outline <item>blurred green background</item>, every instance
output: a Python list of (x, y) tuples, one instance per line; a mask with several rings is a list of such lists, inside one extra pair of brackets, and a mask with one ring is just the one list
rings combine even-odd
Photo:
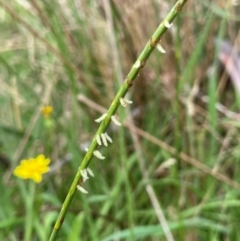
[[(229, 241), (240, 240), (239, 228), (240, 224), (240, 168), (239, 91), (236, 87), (239, 79), (239, 43), (240, 1), (195, 1), (188, 2), (169, 30), (160, 41), (166, 51), (164, 55), (155, 50), (137, 78), (127, 98), (133, 100), (133, 104), (127, 109), (120, 108), (117, 113), (122, 121), (132, 122), (132, 126), (118, 128), (110, 125), (108, 132), (114, 143), (102, 150), (106, 160), (92, 159), (90, 166), (96, 176), (83, 185), (89, 191), (87, 195), (77, 192), (72, 202), (57, 239), (63, 241), (91, 240), (95, 241), (128, 240), (171, 240), (165, 236), (161, 213), (165, 216), (170, 232), (176, 241)], [(59, 211), (85, 152), (84, 148), (88, 146), (99, 125), (93, 121), (100, 116), (104, 108), (108, 108), (132, 65), (154, 31), (176, 1), (156, 0), (145, 1), (115, 0), (0, 0), (0, 171), (1, 175), (0, 190), (0, 241), (47, 241)], [(11, 174), (21, 160), (36, 156), (41, 153), (51, 159), (51, 172), (45, 175), (41, 184), (21, 180)], [(52, 105), (54, 110), (49, 119), (43, 116), (40, 111), (44, 105)], [(229, 59), (236, 65), (225, 65)], [(231, 51), (225, 51), (225, 42)], [(235, 58), (231, 57), (232, 52), (236, 53)]]

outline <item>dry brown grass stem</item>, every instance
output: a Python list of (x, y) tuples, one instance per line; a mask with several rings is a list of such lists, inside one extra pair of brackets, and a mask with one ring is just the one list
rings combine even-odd
[(101, 100), (102, 98), (101, 99), (102, 96), (100, 92), (92, 82), (88, 81), (85, 80), (80, 70), (69, 60), (60, 52), (53, 46), (36, 30), (21, 17), (20, 16), (16, 11), (11, 8), (6, 4), (4, 2), (0, 1), (0, 7), (1, 7), (9, 14), (19, 23), (27, 29), (35, 38), (40, 40), (46, 47), (49, 50), (57, 57), (69, 68), (77, 75), (77, 79), (84, 83), (95, 96)]
[[(149, 197), (157, 217), (166, 237), (167, 241), (174, 241), (174, 238), (172, 234), (166, 219), (160, 203), (154, 190), (152, 186), (148, 183), (146, 183), (145, 188), (146, 191)], [(141, 150), (142, 150), (139, 139), (139, 135), (135, 132), (134, 132), (132, 128), (129, 128), (133, 141), (135, 150), (137, 155), (138, 163), (139, 161), (140, 170), (144, 180), (149, 180), (149, 177), (147, 169), (145, 163), (145, 159), (143, 154)], [(128, 117), (130, 117), (129, 122), (132, 122), (132, 116), (130, 111), (128, 108)]]

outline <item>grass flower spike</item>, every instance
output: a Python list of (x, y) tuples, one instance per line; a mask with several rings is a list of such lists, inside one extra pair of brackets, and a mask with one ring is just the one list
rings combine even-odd
[[(101, 140), (101, 144), (105, 144), (106, 140), (112, 143), (112, 139), (105, 133), (111, 121), (118, 126), (121, 126), (121, 124), (114, 116), (120, 104), (126, 105), (127, 101), (123, 99), (120, 103), (120, 98), (124, 98), (127, 93), (141, 70), (144, 66), (149, 57), (156, 47), (162, 54), (166, 52), (159, 43), (161, 38), (180, 11), (184, 5), (188, 0), (178, 0), (173, 7), (169, 12), (164, 20), (157, 28), (148, 41), (130, 70), (123, 82), (106, 113), (94, 121), (100, 124), (96, 133), (91, 143), (90, 143), (88, 152), (85, 155), (78, 170), (63, 204), (56, 221), (51, 234), (49, 241), (55, 241), (58, 233), (61, 227), (67, 211), (75, 193), (76, 189), (84, 193), (88, 193), (83, 187), (78, 184), (84, 174), (82, 176), (81, 170), (87, 169), (93, 156), (97, 157), (99, 159), (105, 159), (101, 152), (97, 149)], [(90, 174), (89, 170), (88, 172), (89, 176)], [(169, 233), (168, 231), (165, 232)]]
[(46, 118), (50, 117), (50, 115), (51, 115), (53, 111), (53, 107), (49, 105), (48, 106), (44, 106), (41, 110), (42, 115)]
[(50, 159), (44, 157), (46, 156), (42, 155), (39, 155), (35, 158), (31, 158), (27, 160), (22, 160), (19, 166), (17, 166), (14, 170), (14, 175), (22, 179), (31, 179), (35, 182), (38, 183), (42, 181), (42, 175), (46, 173), (50, 170), (49, 166), (48, 166), (50, 162)]

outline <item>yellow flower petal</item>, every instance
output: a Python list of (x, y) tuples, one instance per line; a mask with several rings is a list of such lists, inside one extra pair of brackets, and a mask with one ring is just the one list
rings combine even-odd
[(42, 176), (36, 173), (36, 174), (32, 176), (32, 179), (36, 182), (38, 183), (42, 181)]
[(52, 114), (53, 110), (53, 107), (49, 105), (50, 106), (44, 106), (41, 111), (43, 116), (47, 118), (48, 117)]
[(27, 160), (25, 159), (21, 161), (20, 165), (16, 167), (13, 173), (14, 173), (14, 175), (22, 179), (31, 179), (36, 182), (38, 183), (42, 181), (42, 176), (43, 174), (48, 172), (50, 169), (48, 165), (50, 164), (50, 159), (45, 157), (44, 155), (39, 155), (35, 158), (31, 158)]

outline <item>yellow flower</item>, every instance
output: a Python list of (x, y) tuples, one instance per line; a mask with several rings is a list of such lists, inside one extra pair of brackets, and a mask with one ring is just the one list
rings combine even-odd
[(49, 105), (48, 106), (44, 106), (41, 110), (42, 114), (45, 118), (49, 117), (53, 111), (53, 107)]
[(13, 174), (22, 179), (33, 179), (33, 181), (38, 183), (42, 181), (42, 174), (47, 173), (50, 169), (48, 166), (50, 162), (50, 159), (44, 157), (46, 156), (43, 155), (39, 155), (35, 158), (31, 158), (27, 160), (25, 160), (25, 159), (21, 161), (20, 165), (15, 168)]

